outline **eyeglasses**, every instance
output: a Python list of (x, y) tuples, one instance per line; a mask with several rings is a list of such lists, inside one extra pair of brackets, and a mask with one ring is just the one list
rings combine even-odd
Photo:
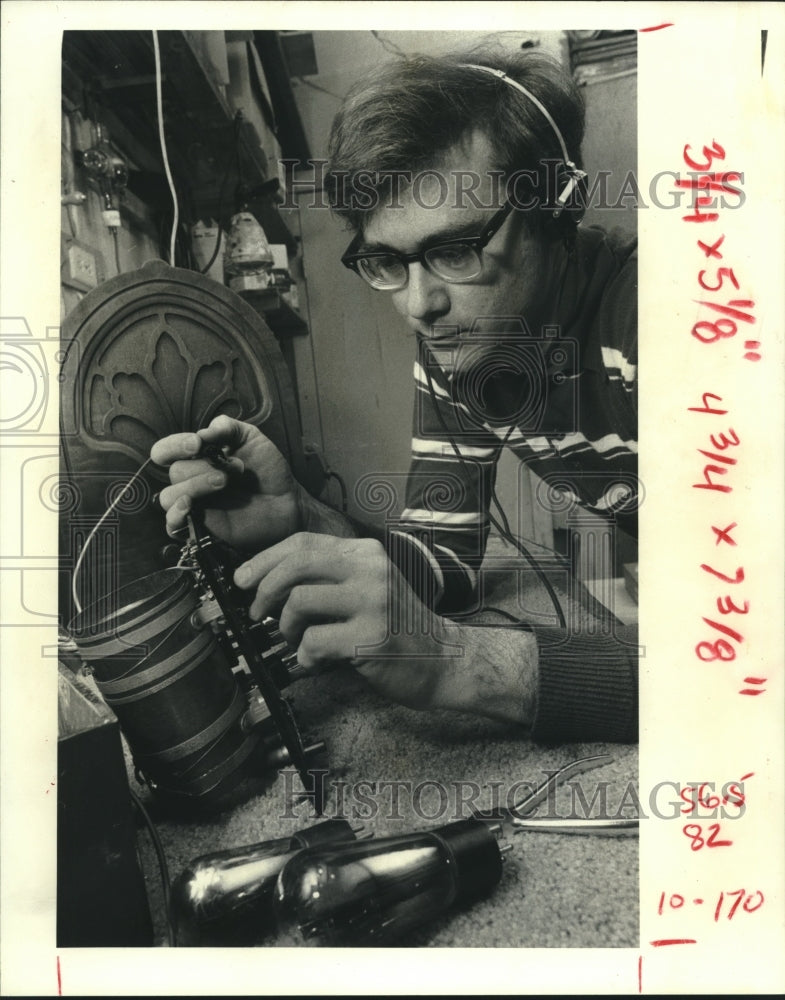
[(479, 275), (482, 270), (481, 252), (500, 229), (513, 208), (512, 202), (508, 199), (496, 214), (492, 216), (480, 234), (474, 237), (462, 237), (438, 243), (412, 254), (400, 254), (388, 251), (356, 251), (362, 239), (358, 233), (341, 259), (342, 263), (362, 277), (374, 288), (379, 290), (392, 291), (404, 288), (408, 280), (408, 265), (413, 262), (419, 262), (430, 272), (447, 282), (454, 283), (466, 282)]

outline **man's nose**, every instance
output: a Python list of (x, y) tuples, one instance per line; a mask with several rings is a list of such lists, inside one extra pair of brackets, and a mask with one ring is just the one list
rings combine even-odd
[(399, 308), (412, 325), (421, 330), (423, 326), (430, 326), (448, 313), (450, 308), (450, 298), (444, 282), (439, 277), (432, 274), (419, 262), (414, 262), (409, 265), (407, 285), (399, 293)]

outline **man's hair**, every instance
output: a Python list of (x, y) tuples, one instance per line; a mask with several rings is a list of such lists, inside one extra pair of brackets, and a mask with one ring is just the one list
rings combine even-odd
[[(417, 55), (394, 61), (375, 71), (352, 87), (334, 120), (329, 141), (329, 167), (325, 185), (333, 210), (360, 233), (377, 207), (384, 205), (391, 188), (390, 176), (436, 168), (446, 153), (477, 130), (489, 139), (495, 155), (491, 169), (503, 171), (505, 178), (521, 170), (536, 171), (537, 183), (524, 194), (540, 205), (554, 202), (555, 161), (563, 162), (562, 148), (550, 122), (532, 100), (494, 75), (466, 67), (465, 63), (498, 68), (525, 87), (546, 107), (561, 132), (570, 158), (579, 167), (584, 125), (584, 104), (570, 76), (556, 61), (538, 53), (474, 51), (439, 57)], [(556, 238), (566, 235), (575, 228), (569, 212), (556, 221), (551, 213), (535, 210), (526, 214), (531, 231)]]

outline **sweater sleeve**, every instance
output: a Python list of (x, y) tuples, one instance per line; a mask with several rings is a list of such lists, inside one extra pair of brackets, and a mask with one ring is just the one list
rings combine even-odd
[(615, 636), (573, 634), (568, 636), (561, 630), (553, 628), (533, 628), (539, 650), (537, 707), (532, 732), (535, 741), (547, 744), (593, 741), (632, 743), (638, 740), (638, 661), (637, 626), (616, 626)]

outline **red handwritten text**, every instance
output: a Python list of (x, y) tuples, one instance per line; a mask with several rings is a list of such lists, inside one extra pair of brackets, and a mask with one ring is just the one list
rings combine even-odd
[(657, 908), (657, 914), (662, 916), (671, 911), (681, 910), (686, 906), (700, 907), (714, 902), (713, 920), (718, 923), (721, 919), (732, 920), (739, 913), (754, 913), (764, 905), (765, 899), (763, 892), (759, 890), (749, 891), (743, 888), (734, 890), (726, 890), (719, 892), (716, 901), (697, 897), (690, 899), (677, 892), (672, 893), (660, 892)]
[[(719, 209), (728, 207), (725, 195), (743, 196), (741, 190), (733, 184), (743, 182), (743, 173), (737, 170), (717, 171), (714, 167), (715, 161), (725, 160), (726, 152), (721, 144), (714, 139), (711, 144), (703, 147), (701, 153), (694, 153), (690, 145), (684, 145), (683, 160), (692, 172), (690, 177), (677, 177), (675, 187), (692, 191), (694, 195), (691, 214), (681, 216), (685, 222), (705, 224), (717, 222), (720, 218)], [(706, 345), (736, 336), (740, 323), (753, 324), (757, 322), (754, 313), (755, 301), (750, 298), (731, 298), (724, 301), (709, 299), (694, 299), (698, 305), (715, 314), (714, 318), (701, 319), (692, 326), (691, 335)], [(723, 265), (714, 269), (713, 274), (707, 269), (698, 270), (697, 283), (703, 291), (725, 295), (724, 287), (728, 282), (737, 293), (742, 288), (732, 266)], [(698, 240), (697, 245), (707, 259), (723, 260), (724, 256), (720, 249), (726, 237), (722, 234), (712, 241)], [(744, 359), (758, 362), (762, 358), (758, 350), (761, 342), (749, 339), (745, 344)]]
[[(713, 635), (698, 642), (695, 647), (695, 655), (703, 662), (729, 662), (736, 659), (738, 647), (744, 642), (739, 617), (748, 615), (751, 603), (734, 589), (745, 581), (745, 571), (743, 565), (730, 566), (713, 558), (711, 562), (700, 563), (700, 568), (703, 572), (729, 586), (734, 591), (717, 594), (714, 611), (702, 617), (702, 622), (720, 636)], [(702, 480), (692, 484), (692, 488), (720, 494), (731, 494), (734, 486), (722, 479), (737, 463), (738, 459), (730, 452), (742, 443), (733, 427), (726, 426), (723, 430), (708, 434), (707, 448), (697, 448), (699, 454), (707, 460), (702, 469)], [(688, 407), (688, 411), (714, 417), (727, 416), (728, 411), (722, 404), (724, 399), (714, 392), (703, 392), (700, 405)], [(737, 521), (724, 521), (719, 524), (710, 524), (715, 548), (722, 545), (736, 548), (738, 543), (734, 533), (738, 527)], [(758, 695), (762, 689), (757, 686), (744, 688), (740, 693), (748, 695)], [(766, 678), (747, 677), (744, 682), (749, 685), (761, 685)]]
[(737, 817), (743, 815), (746, 801), (746, 795), (744, 787), (744, 781), (753, 776), (754, 772), (750, 772), (737, 781), (728, 782), (723, 785), (719, 792), (715, 792), (715, 782), (703, 782), (699, 784), (685, 786), (680, 788), (679, 796), (685, 804), (681, 807), (681, 813), (685, 815), (703, 814), (707, 813), (713, 818), (721, 806), (723, 817), (730, 815)]

